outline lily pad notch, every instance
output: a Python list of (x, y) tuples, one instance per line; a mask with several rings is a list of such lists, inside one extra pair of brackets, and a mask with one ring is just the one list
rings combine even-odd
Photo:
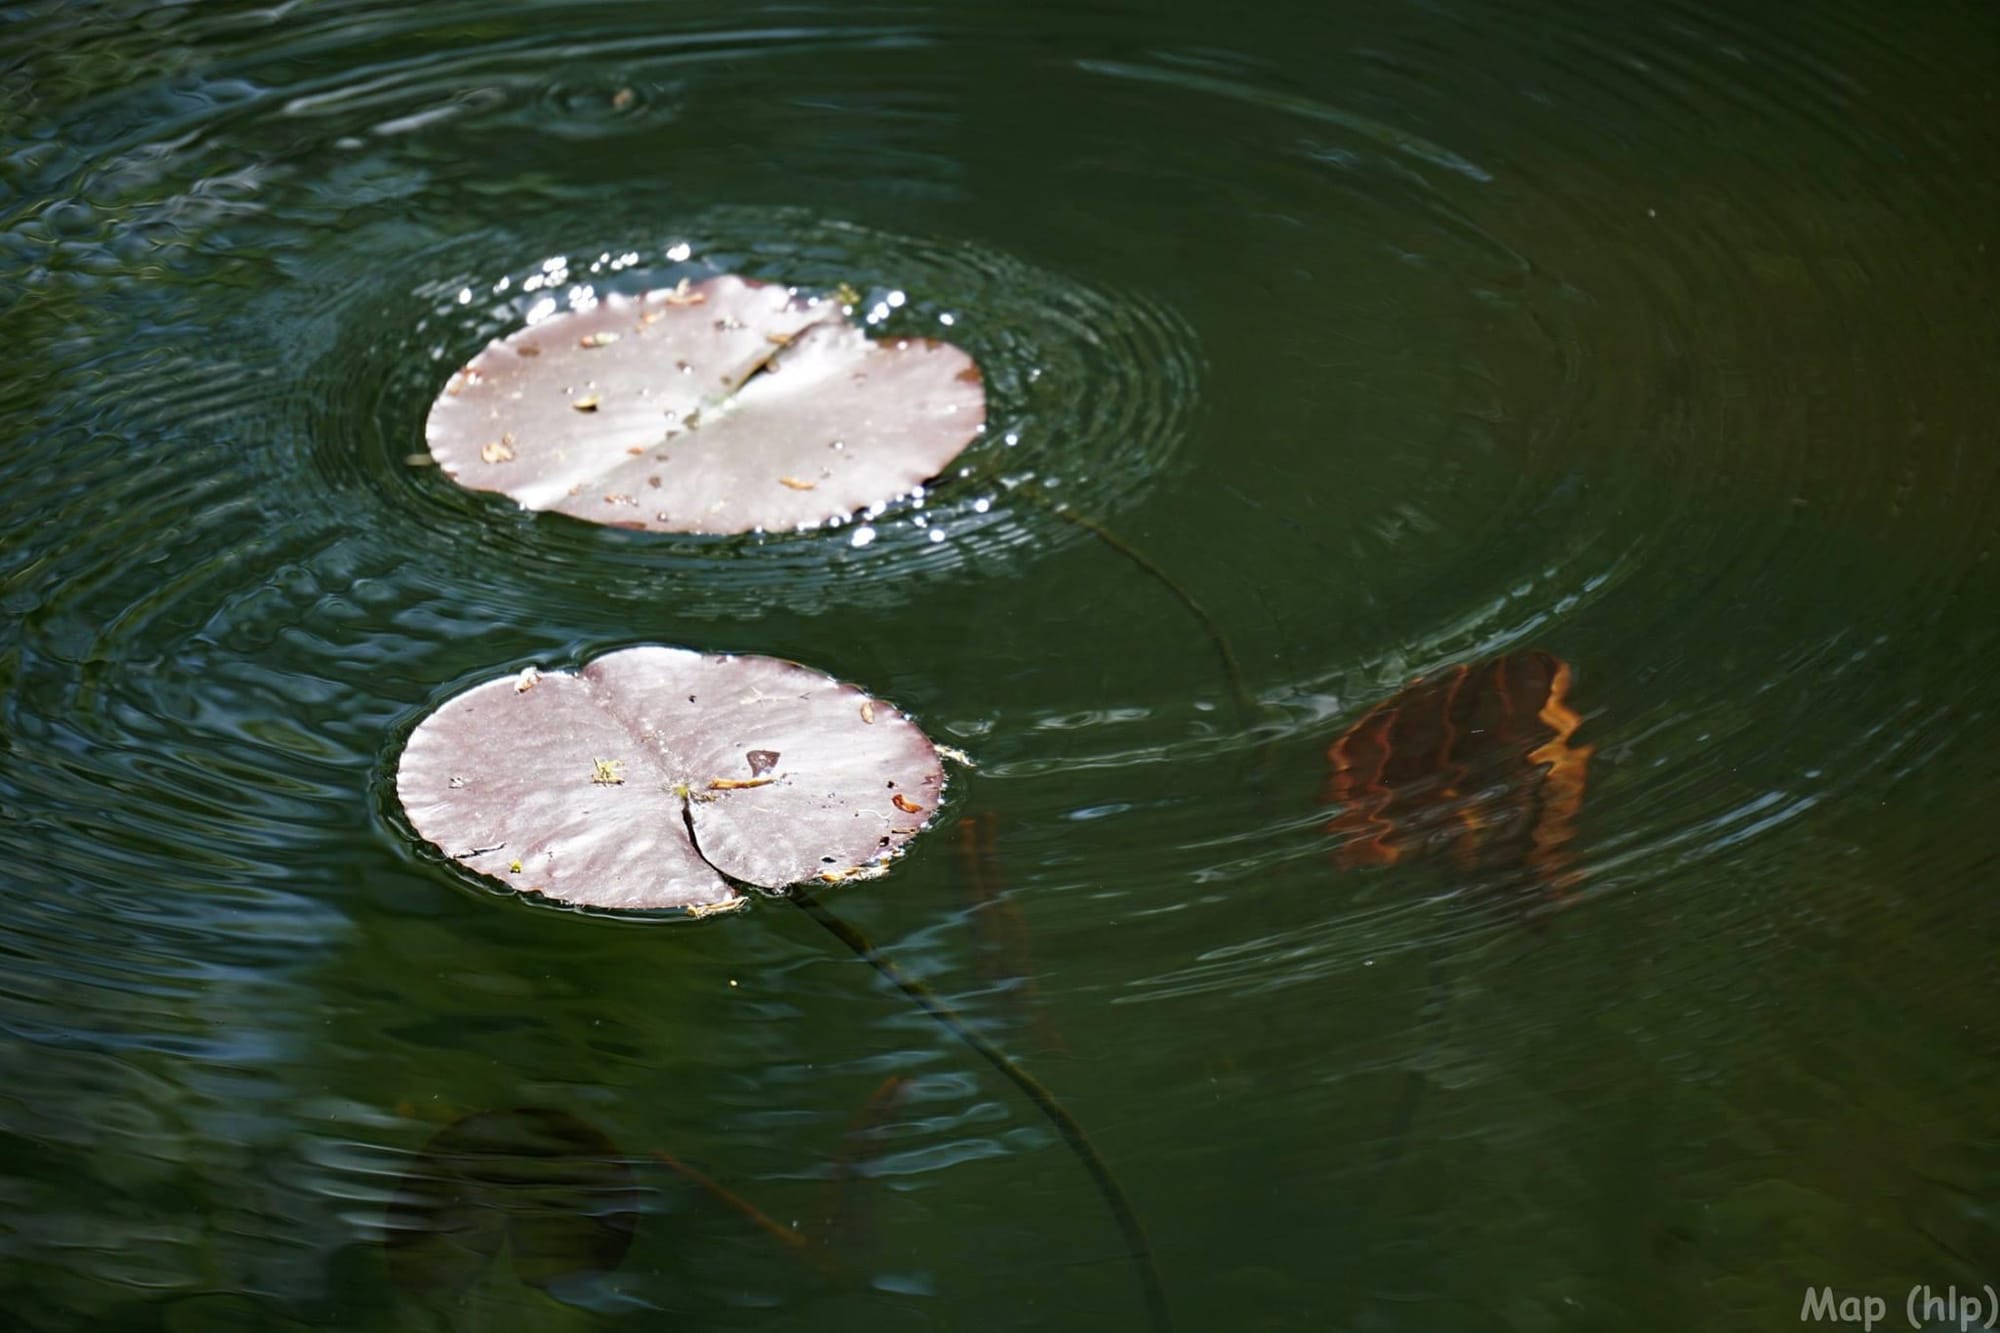
[(806, 528), (891, 503), (941, 473), (984, 429), (986, 404), (981, 372), (970, 354), (948, 343), (922, 337), (871, 338), (849, 321), (837, 296), (804, 297), (782, 286), (725, 275), (633, 296), (615, 293), (543, 319), (491, 343), (446, 382), (425, 422), (428, 449), (445, 474), (465, 488), (503, 493), (527, 509), (556, 511), (597, 523), (656, 532), (725, 533)]

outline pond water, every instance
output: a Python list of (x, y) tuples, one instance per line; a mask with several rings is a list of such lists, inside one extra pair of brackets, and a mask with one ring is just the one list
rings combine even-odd
[[(1995, 11), (1988, 5), (1480, 3), (1197, 5), (27, 3), (0, 10), (0, 288), (8, 369), (0, 393), (0, 1322), (29, 1329), (1145, 1329), (1139, 1269), (1090, 1178), (1033, 1103), (791, 903), (694, 924), (581, 916), (484, 888), (407, 835), (390, 788), (400, 742), (424, 711), (467, 682), (647, 641), (794, 657), (891, 700), (977, 763), (890, 875), (822, 900), (1042, 1081), (1089, 1133), (1140, 1216), (1178, 1328), (1510, 1330), (1793, 1326), (1807, 1287), (1886, 1298), (2000, 1282), (1996, 622)], [(425, 411), (449, 373), (533, 306), (719, 270), (859, 292), (884, 331), (949, 335), (981, 360), (991, 424), (950, 475), (870, 526), (756, 539), (620, 533), (458, 489), (421, 460)], [(500, 1159), (441, 1236), (410, 1187), (449, 1192), (446, 1145)], [(630, 1242), (606, 1272), (556, 1244), (569, 1214)], [(477, 1226), (510, 1216), (512, 1261), (478, 1262)]]

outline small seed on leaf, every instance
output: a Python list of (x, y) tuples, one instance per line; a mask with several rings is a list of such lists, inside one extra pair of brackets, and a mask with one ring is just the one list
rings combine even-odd
[(540, 679), (539, 669), (531, 665), (523, 669), (516, 678), (514, 690), (518, 693), (524, 693), (534, 688)]
[(766, 775), (744, 779), (712, 778), (707, 784), (708, 789), (713, 791), (755, 788), (771, 784), (776, 780)]
[(483, 461), (490, 464), (495, 464), (513, 460), (516, 455), (511, 446), (504, 440), (489, 442), (481, 448), (480, 455)]
[(874, 713), (872, 702), (864, 700), (860, 707), (860, 715), (863, 722), (870, 725), (874, 722)]
[(794, 490), (806, 491), (815, 489), (816, 483), (799, 479), (791, 476), (779, 477), (780, 484)]
[(595, 394), (591, 394), (574, 399), (571, 404), (573, 409), (580, 412), (595, 412), (601, 404), (601, 397)]
[(706, 301), (706, 293), (691, 291), (689, 278), (683, 277), (674, 288), (666, 292), (663, 298), (668, 305), (680, 307), (699, 305)]
[(616, 331), (602, 330), (581, 336), (578, 341), (580, 348), (593, 349), (609, 345), (618, 341), (620, 336)]
[(900, 810), (906, 813), (913, 814), (922, 813), (924, 807), (909, 800), (900, 793), (892, 795), (892, 803)]
[(623, 761), (615, 759), (606, 760), (593, 757), (594, 770), (591, 782), (600, 785), (621, 785), (626, 781)]

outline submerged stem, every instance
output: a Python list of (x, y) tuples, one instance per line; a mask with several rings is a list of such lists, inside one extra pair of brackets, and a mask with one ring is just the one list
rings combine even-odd
[(1095, 1183), (1125, 1240), (1143, 1291), (1152, 1328), (1163, 1333), (1172, 1327), (1165, 1295), (1145, 1232), (1127, 1196), (1081, 1126), (1044, 1085), (990, 1041), (972, 1029), (954, 1009), (921, 981), (907, 975), (873, 945), (864, 934), (837, 916), (805, 890), (790, 895), (800, 908), (1019, 1088), (1059, 1133)]
[(832, 1273), (836, 1268), (824, 1253), (812, 1253), (813, 1248), (806, 1237), (774, 1220), (748, 1201), (697, 1169), (662, 1150), (649, 1152), (650, 1157), (749, 1221), (759, 1229), (794, 1251), (808, 1256), (824, 1271)]
[(1240, 665), (1224, 631), (1202, 604), (1153, 559), (1102, 524), (1067, 507), (1033, 486), (1025, 486), (1022, 493), (1045, 507), (1059, 519), (1089, 533), (1159, 583), (1200, 622), (1222, 665), (1230, 693), (1241, 722), (1247, 726), (1255, 719), (1257, 708), (1245, 684)]

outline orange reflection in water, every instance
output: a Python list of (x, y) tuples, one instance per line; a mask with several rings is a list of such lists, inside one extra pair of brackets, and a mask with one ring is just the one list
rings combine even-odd
[(1382, 866), (1448, 843), (1468, 870), (1524, 864), (1557, 894), (1576, 880), (1564, 856), (1584, 794), (1592, 747), (1571, 742), (1581, 720), (1566, 700), (1573, 673), (1566, 662), (1542, 650), (1528, 650), (1416, 680), (1374, 707), (1327, 750), (1331, 773), (1321, 802), (1342, 807), (1324, 828), (1341, 839), (1336, 858), (1343, 867)]
[(1041, 1044), (1048, 1050), (1067, 1051), (1066, 1042), (1048, 1021), (1036, 991), (1027, 921), (1007, 891), (996, 847), (996, 817), (991, 811), (959, 819), (954, 831), (955, 877), (966, 904), (974, 935), (973, 963), (981, 990), (997, 995), (1012, 1027), (1030, 1021)]

